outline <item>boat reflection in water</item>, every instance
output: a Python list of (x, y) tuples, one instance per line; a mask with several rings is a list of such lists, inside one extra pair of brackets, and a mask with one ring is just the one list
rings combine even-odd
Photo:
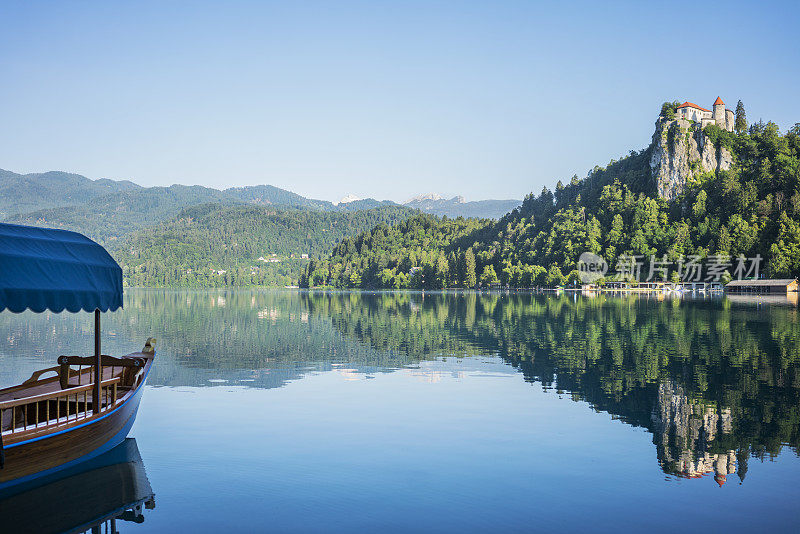
[(154, 494), (147, 478), (144, 466), (135, 439), (128, 438), (115, 448), (99, 456), (53, 475), (37, 479), (33, 482), (15, 487), (10, 491), (0, 493), (0, 516), (4, 531), (12, 532), (61, 533), (94, 532), (112, 534), (118, 532), (116, 523), (123, 520), (141, 524), (144, 520), (144, 510), (155, 508)]

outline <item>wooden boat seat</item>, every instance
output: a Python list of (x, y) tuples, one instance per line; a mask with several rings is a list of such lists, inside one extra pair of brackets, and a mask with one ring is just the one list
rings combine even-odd
[[(143, 358), (117, 358), (106, 355), (101, 355), (102, 371), (102, 379), (106, 380), (117, 376), (121, 377), (120, 385), (123, 387), (133, 387), (135, 378), (139, 371), (144, 368), (145, 362)], [(65, 356), (61, 356), (57, 359), (60, 366), (59, 377), (62, 389), (79, 385), (73, 382), (73, 376), (70, 371), (70, 366), (77, 366), (86, 367), (89, 372), (89, 380), (93, 381), (93, 367), (95, 363), (95, 357)], [(116, 368), (120, 368), (118, 373)], [(79, 381), (81, 376), (79, 373)]]

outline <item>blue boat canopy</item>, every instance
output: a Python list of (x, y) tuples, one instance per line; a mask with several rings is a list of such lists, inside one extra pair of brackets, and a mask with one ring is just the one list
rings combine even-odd
[(85, 236), (75, 232), (0, 223), (0, 311), (7, 309), (13, 312), (21, 312), (27, 309), (37, 312), (48, 310), (55, 312), (67, 311), (113, 311), (123, 306), (122, 269), (103, 247)]

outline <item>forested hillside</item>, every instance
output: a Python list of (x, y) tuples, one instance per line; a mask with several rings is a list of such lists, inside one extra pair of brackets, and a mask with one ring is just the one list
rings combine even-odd
[[(329, 285), (338, 287), (395, 288), (422, 287), (423, 283), (427, 287), (443, 287), (451, 285), (451, 275), (462, 276), (464, 270), (475, 269), (474, 254), (470, 259), (472, 241), (480, 231), (491, 228), (491, 221), (487, 219), (441, 219), (432, 215), (420, 214), (392, 227), (386, 224), (381, 224), (354, 238), (346, 238), (337, 244), (329, 261), (310, 261), (300, 282), (303, 287)], [(464, 250), (468, 251), (465, 259)]]
[(394, 224), (412, 215), (413, 211), (397, 205), (355, 212), (328, 212), (265, 206), (206, 204), (185, 209), (175, 218), (132, 234), (111, 246), (110, 251), (123, 268), (124, 277), (127, 285), (148, 286), (204, 287), (296, 284), (307, 261), (302, 255), (312, 257), (326, 255), (335, 244), (346, 236), (354, 235), (380, 224)]
[(102, 244), (107, 245), (120, 238), (139, 230), (176, 216), (184, 208), (200, 204), (215, 202), (240, 203), (223, 192), (215, 189), (198, 186), (173, 185), (169, 187), (140, 188), (86, 200), (78, 204), (40, 210), (9, 217), (6, 222), (66, 229), (80, 232)]
[(226, 189), (225, 193), (233, 199), (248, 203), (263, 205), (277, 205), (298, 208), (304, 208), (327, 211), (332, 211), (336, 208), (331, 202), (306, 198), (298, 194), (269, 185), (256, 185), (258, 186), (234, 187)]
[(92, 180), (80, 175), (56, 171), (42, 173), (20, 174), (0, 169), (0, 220), (19, 213), (82, 202), (108, 194), (137, 189), (141, 187), (129, 181), (117, 181), (104, 179)]
[(226, 189), (224, 192), (231, 197), (244, 202), (262, 205), (276, 205), (325, 211), (356, 211), (384, 206), (396, 206), (397, 204), (391, 201), (380, 201), (370, 198), (335, 204), (331, 202), (307, 198), (292, 192), (268, 185), (256, 185), (258, 186), (236, 187)]
[(553, 193), (545, 188), (538, 196), (528, 194), (522, 205), (496, 222), (467, 223), (454, 240), (452, 220), (421, 215), (392, 230), (380, 227), (338, 245), (328, 260), (310, 266), (303, 281), (313, 285), (332, 285), (338, 287), (477, 287), (499, 282), (509, 286), (557, 285), (574, 280), (576, 260), (586, 250), (602, 255), (612, 267), (622, 254), (675, 261), (683, 255), (763, 256), (769, 277), (800, 276), (800, 123), (782, 135), (774, 123), (757, 123), (737, 134), (707, 125), (705, 133), (717, 147), (726, 147), (735, 158), (729, 171), (709, 172), (695, 176), (678, 198), (669, 202), (657, 196), (651, 177), (649, 148), (592, 170), (584, 180), (574, 176), (566, 186), (559, 182)]

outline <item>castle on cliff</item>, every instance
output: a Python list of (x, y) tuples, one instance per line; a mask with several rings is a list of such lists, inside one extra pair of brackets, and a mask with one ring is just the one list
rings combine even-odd
[(676, 118), (698, 122), (702, 128), (709, 124), (713, 124), (728, 131), (733, 131), (734, 125), (734, 115), (733, 111), (726, 109), (725, 104), (718, 96), (713, 105), (713, 111), (701, 107), (696, 104), (687, 101), (680, 105), (676, 110)]
[(650, 163), (651, 175), (659, 196), (667, 200), (673, 200), (682, 194), (688, 181), (696, 175), (708, 172), (716, 173), (730, 169), (734, 161), (731, 151), (723, 146), (716, 146), (704, 132), (705, 127), (712, 124), (727, 131), (734, 131), (735, 113), (725, 108), (724, 102), (718, 97), (713, 105), (713, 111), (701, 107), (691, 102), (685, 102), (676, 108), (674, 119), (659, 114), (650, 150)]

